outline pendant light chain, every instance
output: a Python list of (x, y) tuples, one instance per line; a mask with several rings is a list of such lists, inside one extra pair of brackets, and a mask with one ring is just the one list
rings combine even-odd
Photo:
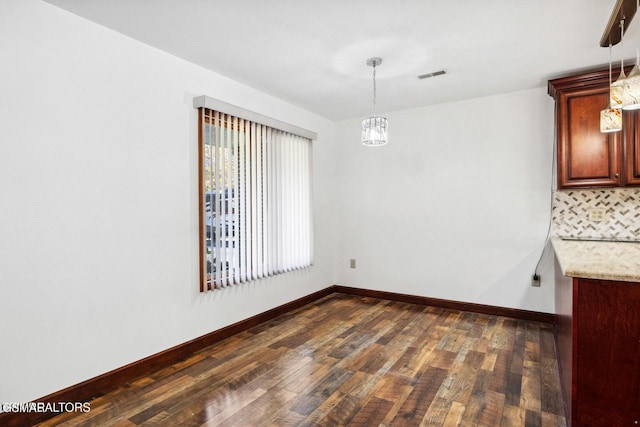
[(620, 21), (621, 35), (621, 64), (622, 72), (624, 72), (624, 18)]
[(373, 115), (375, 118), (376, 114), (376, 61), (374, 61), (373, 64)]
[[(613, 60), (611, 54), (611, 49), (612, 45), (613, 44), (609, 43), (609, 87), (611, 87), (611, 78), (612, 80), (611, 73), (611, 61)], [(611, 104), (611, 97), (609, 97), (609, 108), (613, 108), (613, 106)]]

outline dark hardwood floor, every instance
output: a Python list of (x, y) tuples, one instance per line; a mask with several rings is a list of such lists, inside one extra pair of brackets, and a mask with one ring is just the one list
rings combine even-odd
[(365, 426), (566, 426), (551, 324), (340, 294), (334, 294), (204, 349), (183, 361), (160, 370), (91, 401), (91, 412), (76, 414), (67, 413), (48, 420), (38, 425), (128, 426), (149, 425), (185, 426)]

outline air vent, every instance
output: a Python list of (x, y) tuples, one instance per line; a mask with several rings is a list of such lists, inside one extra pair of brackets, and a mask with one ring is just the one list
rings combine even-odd
[(421, 75), (418, 76), (419, 79), (424, 79), (433, 77), (446, 74), (446, 71), (444, 70), (441, 70), (437, 71)]

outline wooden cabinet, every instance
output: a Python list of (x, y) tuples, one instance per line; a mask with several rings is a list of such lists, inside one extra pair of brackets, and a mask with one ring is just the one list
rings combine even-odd
[(626, 185), (640, 186), (640, 111), (636, 111), (625, 116), (626, 121), (623, 125), (624, 129), (625, 142), (624, 147), (624, 154), (626, 161), (622, 164), (625, 168), (624, 175)]
[(609, 92), (607, 87), (603, 88), (592, 88), (561, 92), (556, 99), (557, 129), (558, 188), (601, 186), (615, 187), (620, 185), (620, 140), (621, 132), (607, 133), (600, 133), (600, 111), (608, 106)]
[[(557, 178), (559, 188), (610, 187), (640, 185), (640, 159), (638, 147), (640, 147), (638, 111), (623, 111), (623, 132), (601, 133), (599, 123), (601, 110), (609, 105), (608, 70), (574, 76), (552, 80), (548, 84), (549, 94), (554, 98), (556, 105)], [(614, 75), (618, 75), (619, 71), (614, 71)]]
[(567, 420), (569, 426), (631, 426), (640, 425), (640, 294), (640, 283), (562, 277), (556, 279), (556, 305), (557, 315), (556, 344), (561, 375), (561, 382), (567, 406)]

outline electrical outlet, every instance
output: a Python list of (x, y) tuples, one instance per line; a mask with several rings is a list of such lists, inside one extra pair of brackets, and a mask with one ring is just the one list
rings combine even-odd
[(602, 222), (606, 221), (606, 209), (604, 208), (591, 208), (588, 212), (588, 219), (593, 222)]
[(354, 259), (350, 259), (350, 267), (351, 269), (355, 269), (356, 267), (356, 260)]
[(535, 274), (532, 277), (531, 286), (536, 287), (540, 287), (541, 285), (541, 279), (539, 275)]

